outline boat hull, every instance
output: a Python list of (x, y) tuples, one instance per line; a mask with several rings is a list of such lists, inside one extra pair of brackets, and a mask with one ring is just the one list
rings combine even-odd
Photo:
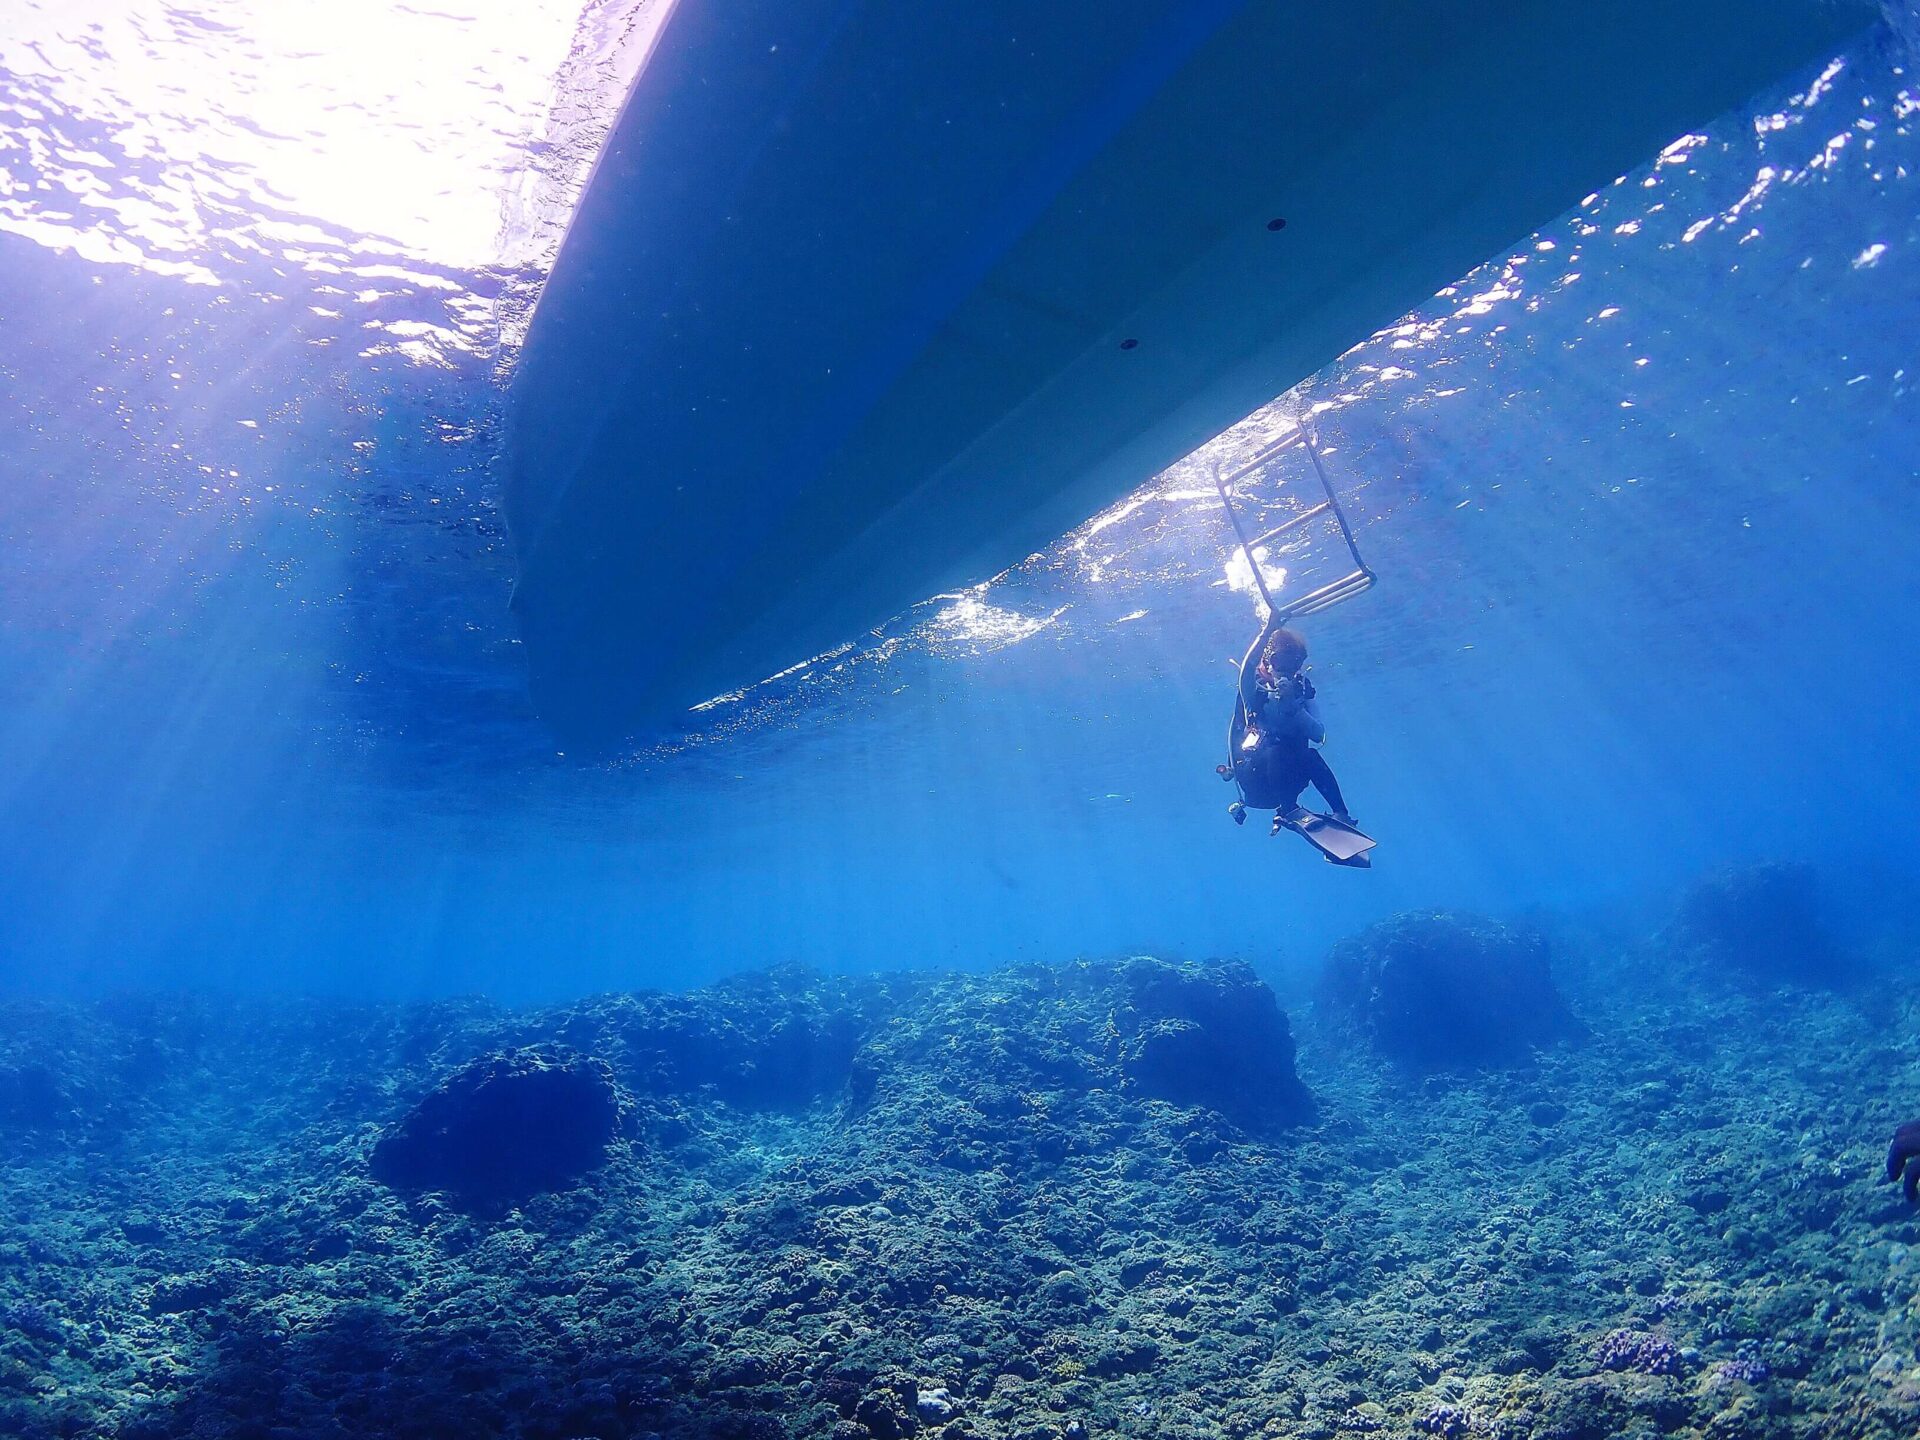
[(537, 706), (570, 743), (608, 743), (852, 639), (925, 596), (980, 581), (1020, 560), (1673, 140), (1840, 46), (1874, 17), (1870, 6), (1821, 0), (1450, 0), (1310, 6), (1266, 0), (914, 0), (736, 0), (681, 6), (666, 24), (604, 149), (531, 323), (509, 397), (507, 503), (519, 564), (515, 595)]

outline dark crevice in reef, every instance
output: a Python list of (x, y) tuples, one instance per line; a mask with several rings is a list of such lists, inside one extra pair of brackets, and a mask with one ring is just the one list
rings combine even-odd
[[(957, 975), (831, 978), (780, 970), (681, 996), (610, 996), (543, 1013), (506, 1013), (470, 1001), (409, 1009), (168, 1001), (110, 1007), (0, 1006), (1, 1097), (0, 1435), (131, 1440), (442, 1437), (884, 1440), (1421, 1436), (1849, 1437), (1909, 1434), (1920, 1421), (1920, 1319), (1908, 1256), (1920, 1230), (1887, 1166), (1887, 1137), (1920, 1097), (1914, 988), (1711, 985), (1712, 934), (1599, 953), (1585, 935), (1557, 934), (1549, 976), (1537, 934), (1429, 913), (1362, 936), (1331, 961), (1325, 1002), (1290, 1022), (1249, 968), (1136, 960)], [(1461, 1055), (1460, 1006), (1474, 995), (1532, 1038)], [(1406, 996), (1438, 984), (1425, 1015), (1449, 1033), (1444, 1054), (1405, 1054)]]
[(500, 1207), (569, 1185), (601, 1164), (619, 1129), (621, 1107), (611, 1069), (603, 1062), (530, 1050), (481, 1058), (449, 1076), (373, 1147), (369, 1169), (374, 1178), (399, 1190), (442, 1191), (479, 1207)]

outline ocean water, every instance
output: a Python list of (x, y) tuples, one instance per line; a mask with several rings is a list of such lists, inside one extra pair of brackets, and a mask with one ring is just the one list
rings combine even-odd
[[(932, 596), (855, 647), (727, 696), (606, 760), (563, 754), (528, 704), (497, 454), (514, 348), (585, 173), (663, 4), (0, 0), (0, 1215), (0, 1435), (1014, 1438), (1913, 1434), (1920, 1423), (1920, 1232), (1879, 1148), (1920, 1110), (1913, 961), (1920, 895), (1920, 140), (1910, 12), (1622, 177), (1042, 552), (968, 594)], [(1363, 873), (1229, 819), (1217, 764), (1257, 603), (1207, 475), (1308, 423), (1379, 585), (1305, 625), (1336, 772), (1378, 851)], [(1317, 540), (1261, 559), (1295, 593), (1341, 560)], [(1310, 475), (1295, 451), (1248, 498), (1276, 510)]]
[[(315, 133), (366, 125), (378, 98), (315, 94), (301, 123), (249, 119), (237, 91), (185, 156), (166, 149), (191, 120), (191, 76), (153, 100), (122, 75), (174, 42), (101, 31), (90, 73), (32, 31), (78, 24), (29, 5), (26, 40), (8, 50), (10, 185), (4, 216), (5, 512), (0, 912), (9, 986), (27, 992), (159, 982), (414, 995), (469, 991), (530, 998), (703, 978), (772, 958), (849, 969), (1148, 950), (1305, 965), (1354, 925), (1414, 905), (1516, 906), (1654, 900), (1716, 862), (1765, 855), (1828, 859), (1840, 876), (1910, 874), (1917, 719), (1914, 687), (1913, 104), (1897, 47), (1884, 34), (1689, 138), (1263, 410), (1212, 448), (1237, 454), (1310, 414), (1382, 583), (1309, 628), (1338, 770), (1383, 848), (1373, 875), (1332, 874), (1297, 848), (1229, 828), (1213, 779), (1234, 657), (1258, 619), (1206, 483), (1203, 451), (977, 594), (929, 599), (856, 654), (764, 685), (607, 765), (559, 755), (524, 699), (494, 461), (511, 341), (593, 122), (618, 92), (620, 34), (577, 45), (572, 108), (550, 123), (546, 82), (570, 38), (558, 12), (497, 37), (525, 54), (451, 58), (450, 105), (483, 88), (460, 64), (518, 79), (485, 94), (474, 171), (518, 177), (505, 228), (478, 226), (474, 195), (354, 189), (373, 149), (333, 154)], [(334, 168), (287, 197), (268, 172), (282, 152), (325, 155)], [(259, 74), (305, 39), (229, 32)], [(445, 141), (392, 116), (394, 152), (417, 163)]]

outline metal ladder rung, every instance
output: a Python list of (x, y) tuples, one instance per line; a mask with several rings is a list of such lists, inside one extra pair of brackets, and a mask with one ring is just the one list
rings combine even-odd
[[(1283, 621), (1321, 611), (1372, 588), (1376, 578), (1366, 564), (1322, 461), (1318, 446), (1308, 429), (1302, 426), (1260, 449), (1252, 458), (1227, 475), (1214, 465), (1210, 470), (1230, 526), (1250, 566), (1255, 587), (1272, 614)], [(1255, 546), (1272, 540), (1329, 513), (1355, 569), (1318, 587), (1290, 604), (1272, 595), (1252, 552)], [(1230, 487), (1290, 448), (1305, 448), (1325, 500), (1293, 514), (1252, 541), (1246, 536)]]
[(1294, 516), (1256, 537), (1249, 543), (1259, 545), (1275, 538), (1307, 522), (1330, 509), (1330, 502), (1323, 501)]
[(1304, 430), (1297, 429), (1287, 435), (1261, 449), (1249, 460), (1222, 478), (1221, 483), (1229, 488), (1245, 477), (1288, 449), (1303, 442)]
[(1293, 604), (1280, 606), (1282, 613), (1286, 618), (1294, 618), (1318, 612), (1367, 590), (1376, 582), (1372, 571), (1362, 568), (1354, 571), (1312, 591)]

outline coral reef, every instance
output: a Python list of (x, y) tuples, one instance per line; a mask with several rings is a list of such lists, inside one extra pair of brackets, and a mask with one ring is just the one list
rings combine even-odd
[[(1920, 1424), (1920, 1217), (1878, 1186), (1880, 1117), (1920, 1092), (1912, 996), (1704, 987), (1660, 956), (1598, 952), (1560, 935), (1555, 970), (1591, 1036), (1513, 1069), (1414, 1071), (1354, 1044), (1349, 1020), (1315, 1011), (1293, 1026), (1246, 967), (1135, 961), (851, 979), (777, 970), (687, 995), (612, 995), (545, 1012), (509, 1012), (472, 1002), (398, 1008), (180, 998), (81, 1006), (0, 1006), (0, 1068), (42, 1067), (56, 1095), (0, 1111), (0, 1434), (21, 1440), (389, 1440), (468, 1436), (524, 1440), (1158, 1440), (1338, 1440), (1355, 1435), (1574, 1440), (1622, 1435), (1803, 1440), (1911, 1435)], [(620, 1106), (595, 1165), (509, 1202), (473, 1206), (455, 1189), (383, 1184), (374, 1157), (418, 1115), (488, 1075), (570, 1068), (589, 1077), (591, 1135)]]
[(1358, 1027), (1382, 1055), (1426, 1070), (1508, 1065), (1527, 1059), (1535, 1047), (1569, 1034), (1572, 1019), (1555, 987), (1549, 966), (1547, 940), (1538, 932), (1472, 916), (1440, 912), (1417, 912), (1393, 917), (1337, 944), (1328, 956), (1321, 984), (1322, 1002)]
[(1692, 960), (1713, 975), (1764, 984), (1843, 985), (1856, 977), (1848, 956), (1836, 940), (1830, 911), (1817, 870), (1805, 863), (1773, 862), (1719, 871), (1688, 889), (1660, 940), (1669, 953)]
[(1600, 1368), (1611, 1371), (1633, 1371), (1650, 1375), (1675, 1375), (1682, 1372), (1684, 1363), (1681, 1349), (1666, 1336), (1620, 1327), (1608, 1333), (1595, 1348), (1594, 1357)]
[(1123, 969), (1129, 1007), (1115, 1022), (1131, 1029), (1121, 1044), (1125, 1081), (1140, 1092), (1186, 1105), (1203, 1105), (1256, 1128), (1283, 1126), (1311, 1117), (1313, 1103), (1295, 1071), (1295, 1049), (1288, 1022), (1271, 990), (1244, 964), (1172, 967), (1153, 961), (1135, 961)]

